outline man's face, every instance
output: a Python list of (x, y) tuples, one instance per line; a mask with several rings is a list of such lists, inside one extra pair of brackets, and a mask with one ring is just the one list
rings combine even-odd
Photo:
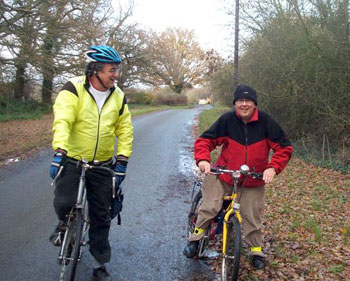
[(256, 107), (256, 106), (253, 100), (247, 99), (237, 99), (235, 103), (235, 110), (240, 117), (241, 117), (243, 121), (247, 122), (252, 117), (254, 110)]
[(102, 70), (98, 71), (98, 75), (105, 87), (111, 88), (114, 86), (115, 82), (115, 81), (119, 76), (119, 65), (117, 64), (104, 63), (104, 67)]

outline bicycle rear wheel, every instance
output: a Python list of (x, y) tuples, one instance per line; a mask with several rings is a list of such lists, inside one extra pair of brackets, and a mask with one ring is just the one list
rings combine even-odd
[(225, 281), (231, 280), (234, 281), (238, 280), (239, 276), (240, 263), (241, 245), (241, 226), (236, 216), (231, 216), (227, 225), (228, 229), (227, 238), (226, 251), (226, 255), (222, 257), (222, 280)]
[(73, 218), (69, 221), (66, 232), (65, 237), (63, 244), (63, 250), (62, 257), (60, 257), (61, 270), (60, 275), (60, 281), (74, 281), (77, 265), (80, 258), (81, 250), (80, 252), (81, 247), (81, 243), (83, 223), (83, 215), (81, 209), (76, 209), (73, 214)]
[[(188, 232), (189, 236), (191, 236), (195, 228), (196, 223), (198, 215), (198, 212), (199, 208), (202, 203), (202, 193), (200, 190), (195, 196), (192, 202), (191, 209), (191, 210), (188, 216)], [(197, 255), (199, 258), (202, 257), (209, 244), (209, 239), (210, 227), (208, 227), (203, 238), (199, 241), (198, 251)]]

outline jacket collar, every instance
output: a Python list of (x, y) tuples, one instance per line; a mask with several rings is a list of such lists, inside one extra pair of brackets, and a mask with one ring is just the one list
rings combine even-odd
[[(88, 76), (86, 74), (85, 76), (85, 81), (84, 86), (87, 91), (88, 91), (88, 90), (90, 87), (90, 80)], [(115, 90), (115, 86), (114, 85), (111, 89), (110, 87), (111, 93)]]
[[(258, 110), (256, 106), (251, 117), (248, 122), (249, 123), (256, 121), (258, 121)], [(236, 116), (241, 120), (241, 118), (239, 114), (235, 111)]]

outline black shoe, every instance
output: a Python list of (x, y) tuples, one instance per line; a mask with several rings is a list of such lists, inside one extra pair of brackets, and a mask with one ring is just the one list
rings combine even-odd
[(190, 241), (186, 246), (183, 251), (183, 254), (188, 258), (194, 258), (197, 253), (199, 242), (200, 241)]
[(98, 267), (100, 268), (93, 269), (93, 272), (92, 281), (112, 281), (112, 280), (109, 274), (104, 266), (102, 267)]
[(257, 269), (263, 269), (265, 266), (265, 261), (263, 257), (262, 256), (254, 255), (253, 254), (252, 261), (252, 265)]
[(64, 236), (65, 227), (63, 223), (64, 222), (59, 222), (55, 229), (52, 233), (49, 238), (49, 241), (55, 246), (61, 246)]

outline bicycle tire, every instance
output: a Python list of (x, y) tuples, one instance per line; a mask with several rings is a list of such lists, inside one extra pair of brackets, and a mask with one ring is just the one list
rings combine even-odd
[[(189, 236), (191, 236), (195, 228), (196, 223), (198, 215), (198, 210), (200, 206), (202, 203), (202, 190), (198, 191), (196, 195), (195, 195), (191, 205), (191, 210), (188, 217), (188, 232)], [(208, 248), (209, 244), (209, 240), (210, 226), (206, 229), (204, 237), (199, 241), (199, 243), (198, 248), (196, 256), (199, 258), (203, 257), (205, 250)]]
[(233, 281), (237, 281), (239, 277), (240, 264), (241, 246), (241, 225), (236, 216), (231, 216), (227, 224), (228, 228), (227, 238), (226, 255), (222, 257), (222, 280), (225, 281), (231, 280)]
[(190, 212), (188, 216), (188, 234), (190, 235), (193, 233), (198, 215), (198, 209), (202, 202), (202, 193), (200, 190), (194, 197), (193, 201), (192, 202)]
[(66, 240), (64, 244), (65, 250), (64, 248), (61, 263), (60, 281), (74, 281), (77, 266), (80, 256), (81, 241), (83, 224), (84, 223), (83, 219), (83, 215), (81, 210), (78, 209), (74, 211), (73, 218), (70, 222), (67, 228), (67, 236)]

